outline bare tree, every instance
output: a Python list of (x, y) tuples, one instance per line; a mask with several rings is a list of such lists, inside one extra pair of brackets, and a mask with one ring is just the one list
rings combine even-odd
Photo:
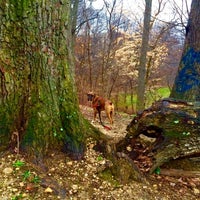
[(146, 3), (144, 17), (144, 23), (143, 27), (142, 42), (140, 58), (139, 70), (138, 81), (137, 100), (137, 110), (141, 110), (144, 109), (145, 103), (145, 92), (146, 74), (146, 57), (148, 49), (149, 36), (150, 32), (151, 13), (152, 5), (152, 0), (145, 0)]

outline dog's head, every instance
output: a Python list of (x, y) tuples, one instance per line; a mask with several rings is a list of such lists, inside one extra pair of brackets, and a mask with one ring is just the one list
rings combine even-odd
[(93, 92), (89, 92), (88, 91), (87, 96), (88, 101), (93, 101), (94, 97), (95, 99), (95, 94)]

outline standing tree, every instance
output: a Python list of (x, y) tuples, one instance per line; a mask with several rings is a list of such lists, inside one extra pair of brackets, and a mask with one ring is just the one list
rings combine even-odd
[(146, 59), (148, 48), (149, 37), (150, 29), (151, 12), (152, 4), (152, 0), (145, 0), (146, 3), (144, 17), (144, 22), (143, 29), (142, 42), (141, 51), (139, 68), (138, 81), (137, 100), (137, 110), (141, 110), (144, 109), (145, 103), (145, 91), (146, 73)]
[(200, 101), (200, 46), (200, 37), (199, 33), (200, 29), (200, 16), (199, 12), (200, 6), (200, 2), (197, 0), (193, 0), (191, 5), (191, 9), (188, 22), (186, 29), (186, 35), (183, 54), (180, 62), (178, 71), (173, 87), (170, 97), (178, 99), (180, 99), (188, 101)]
[(37, 159), (42, 158), (49, 150), (57, 148), (59, 150), (64, 149), (76, 159), (82, 157), (84, 152), (84, 143), (85, 123), (83, 118), (79, 111), (76, 89), (74, 85), (73, 43), (73, 32), (75, 24), (76, 16), (72, 16), (76, 11), (78, 1), (62, 0), (64, 1), (44, 0), (7, 0), (0, 3), (0, 17), (2, 24), (0, 28), (0, 38), (1, 42), (0, 59), (0, 70), (1, 92), (0, 101), (1, 105), (0, 112), (0, 151), (10, 147), (17, 151), (22, 150)]

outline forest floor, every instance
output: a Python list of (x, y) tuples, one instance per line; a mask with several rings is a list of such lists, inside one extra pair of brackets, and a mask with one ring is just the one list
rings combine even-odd
[[(122, 184), (117, 180), (115, 180), (112, 176), (101, 172), (108, 165), (109, 161), (105, 159), (102, 153), (94, 150), (95, 142), (89, 139), (87, 140), (87, 150), (84, 159), (79, 161), (71, 160), (62, 153), (53, 152), (50, 154), (46, 164), (47, 168), (43, 170), (40, 169), (22, 155), (13, 154), (9, 152), (0, 155), (0, 200), (18, 200), (22, 199), (27, 200), (52, 200), (56, 199), (67, 200), (146, 200), (196, 200), (200, 199), (200, 178), (198, 177), (191, 178), (183, 177), (174, 177), (159, 175), (148, 175), (146, 183), (140, 183), (135, 181), (131, 181), (127, 184)], [(126, 127), (132, 119), (132, 116), (120, 113), (116, 113), (114, 119), (114, 124), (111, 130), (106, 130), (97, 122), (93, 125), (106, 134), (114, 138), (119, 137), (124, 137), (126, 134)], [(86, 118), (91, 121), (93, 114), (91, 107), (81, 106), (81, 110)], [(103, 121), (108, 122), (103, 113)]]

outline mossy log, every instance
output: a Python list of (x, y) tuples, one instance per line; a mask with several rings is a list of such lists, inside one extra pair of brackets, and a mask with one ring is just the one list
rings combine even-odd
[(185, 157), (192, 157), (200, 154), (200, 130), (199, 132), (200, 124), (200, 102), (196, 102), (190, 103), (191, 102), (180, 101), (173, 99), (163, 99), (156, 102), (149, 108), (138, 114), (134, 118), (128, 126), (127, 129), (128, 132), (126, 136), (125, 141), (126, 145), (133, 143), (134, 139), (138, 137), (141, 134), (156, 139), (152, 149), (153, 155), (153, 164), (149, 172), (152, 173), (154, 172), (156, 168), (173, 159)]

